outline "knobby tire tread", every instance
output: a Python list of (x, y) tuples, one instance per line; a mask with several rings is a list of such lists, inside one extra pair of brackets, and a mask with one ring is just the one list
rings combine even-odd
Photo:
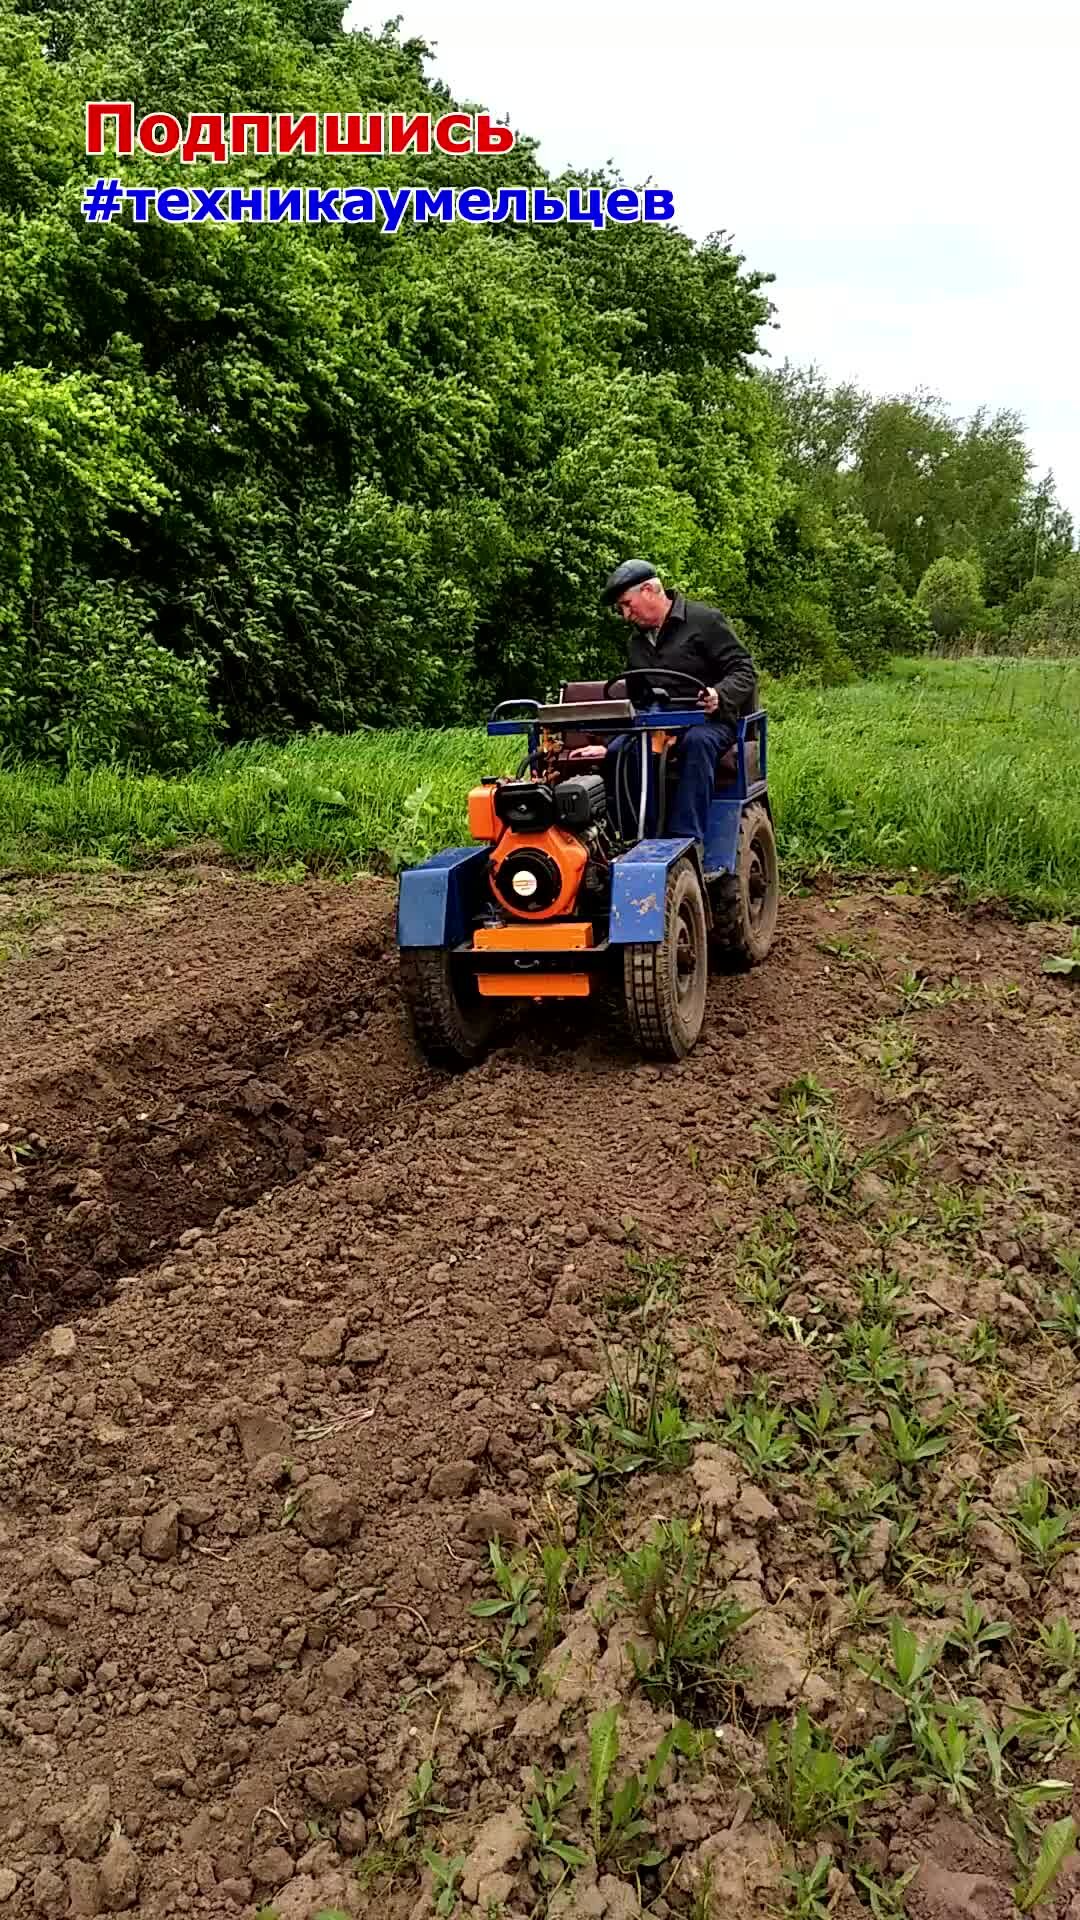
[(495, 1016), (485, 1011), (470, 1020), (468, 1010), (462, 1008), (454, 989), (446, 956), (442, 949), (406, 948), (399, 951), (402, 984), (419, 1046), (432, 1064), (457, 1070), (477, 1062), (485, 1052), (495, 1025)]
[[(683, 1058), (686, 1050), (678, 1034), (673, 1005), (675, 995), (671, 974), (677, 913), (676, 908), (677, 880), (684, 873), (690, 873), (697, 885), (696, 869), (686, 860), (677, 862), (670, 875), (665, 895), (664, 937), (661, 942), (636, 944), (627, 948), (624, 961), (624, 999), (628, 1024), (635, 1043), (648, 1057)], [(703, 950), (705, 923), (704, 903), (701, 899)]]
[(771, 846), (775, 886), (775, 838), (770, 815), (759, 803), (747, 808), (741, 821), (736, 856), (736, 872), (724, 876), (710, 885), (710, 901), (713, 917), (710, 945), (717, 960), (746, 970), (758, 963), (764, 956), (753, 951), (748, 939), (748, 931), (744, 918), (739, 875), (747, 850), (764, 826)]

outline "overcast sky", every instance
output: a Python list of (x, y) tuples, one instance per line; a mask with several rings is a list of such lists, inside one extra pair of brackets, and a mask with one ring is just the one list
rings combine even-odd
[[(1038, 476), (1052, 467), (1060, 498), (1080, 524), (1080, 248), (1077, 244), (1080, 0), (861, 0), (818, 7), (810, 0), (576, 0), (549, 0), (535, 9), (504, 0), (400, 0), (403, 34), (422, 37), (435, 51), (428, 70), (453, 92), (539, 140), (541, 162), (553, 171), (612, 164), (631, 185), (650, 180), (673, 191), (677, 226), (696, 239), (723, 228), (751, 268), (772, 272), (779, 327), (762, 335), (772, 358), (816, 363), (833, 379), (852, 379), (876, 394), (930, 388), (959, 416), (981, 405), (1023, 415)], [(345, 25), (380, 29), (394, 8), (353, 0)]]

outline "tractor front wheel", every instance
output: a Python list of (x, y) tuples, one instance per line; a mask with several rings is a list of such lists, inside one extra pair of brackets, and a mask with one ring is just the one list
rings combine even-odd
[(710, 892), (714, 918), (712, 942), (714, 956), (719, 963), (747, 968), (765, 959), (772, 945), (777, 923), (779, 899), (779, 873), (775, 835), (768, 810), (758, 803), (746, 807), (741, 820), (734, 872), (714, 884)]
[(708, 977), (708, 935), (705, 905), (697, 870), (684, 858), (674, 864), (667, 878), (664, 933), (661, 942), (628, 945), (624, 950), (624, 995), (629, 1028), (638, 1047), (649, 1056), (671, 1059), (685, 1058), (698, 1039), (704, 1018)]
[(486, 1053), (496, 1026), (497, 1010), (480, 996), (474, 981), (453, 971), (449, 952), (441, 947), (404, 948), (399, 951), (401, 985), (417, 1042), (427, 1059), (438, 1067), (458, 1069), (476, 1064)]

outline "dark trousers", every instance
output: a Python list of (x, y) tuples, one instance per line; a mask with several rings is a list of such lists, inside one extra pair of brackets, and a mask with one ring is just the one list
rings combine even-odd
[[(714, 791), (717, 762), (735, 741), (738, 729), (727, 723), (710, 722), (689, 729), (680, 736), (678, 748), (669, 753), (665, 834), (672, 838), (690, 837), (705, 842), (709, 810)], [(604, 769), (611, 803), (618, 782), (620, 812), (625, 830), (630, 824), (626, 818), (628, 801), (633, 805), (635, 830), (640, 800), (641, 734), (622, 734), (610, 741)], [(656, 771), (657, 757), (649, 750), (649, 787), (646, 811), (646, 834), (656, 834), (658, 797)], [(672, 780), (672, 757), (678, 752), (678, 773)]]

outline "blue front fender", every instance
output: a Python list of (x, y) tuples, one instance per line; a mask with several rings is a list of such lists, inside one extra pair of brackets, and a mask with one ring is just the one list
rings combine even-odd
[(473, 914), (479, 905), (490, 855), (489, 845), (447, 849), (400, 873), (397, 914), (397, 943), (400, 948), (433, 947), (456, 947), (468, 938)]
[(611, 945), (660, 942), (664, 934), (666, 889), (669, 871), (678, 859), (690, 852), (697, 867), (696, 843), (690, 838), (644, 840), (616, 859), (611, 868), (612, 883), (609, 940)]

